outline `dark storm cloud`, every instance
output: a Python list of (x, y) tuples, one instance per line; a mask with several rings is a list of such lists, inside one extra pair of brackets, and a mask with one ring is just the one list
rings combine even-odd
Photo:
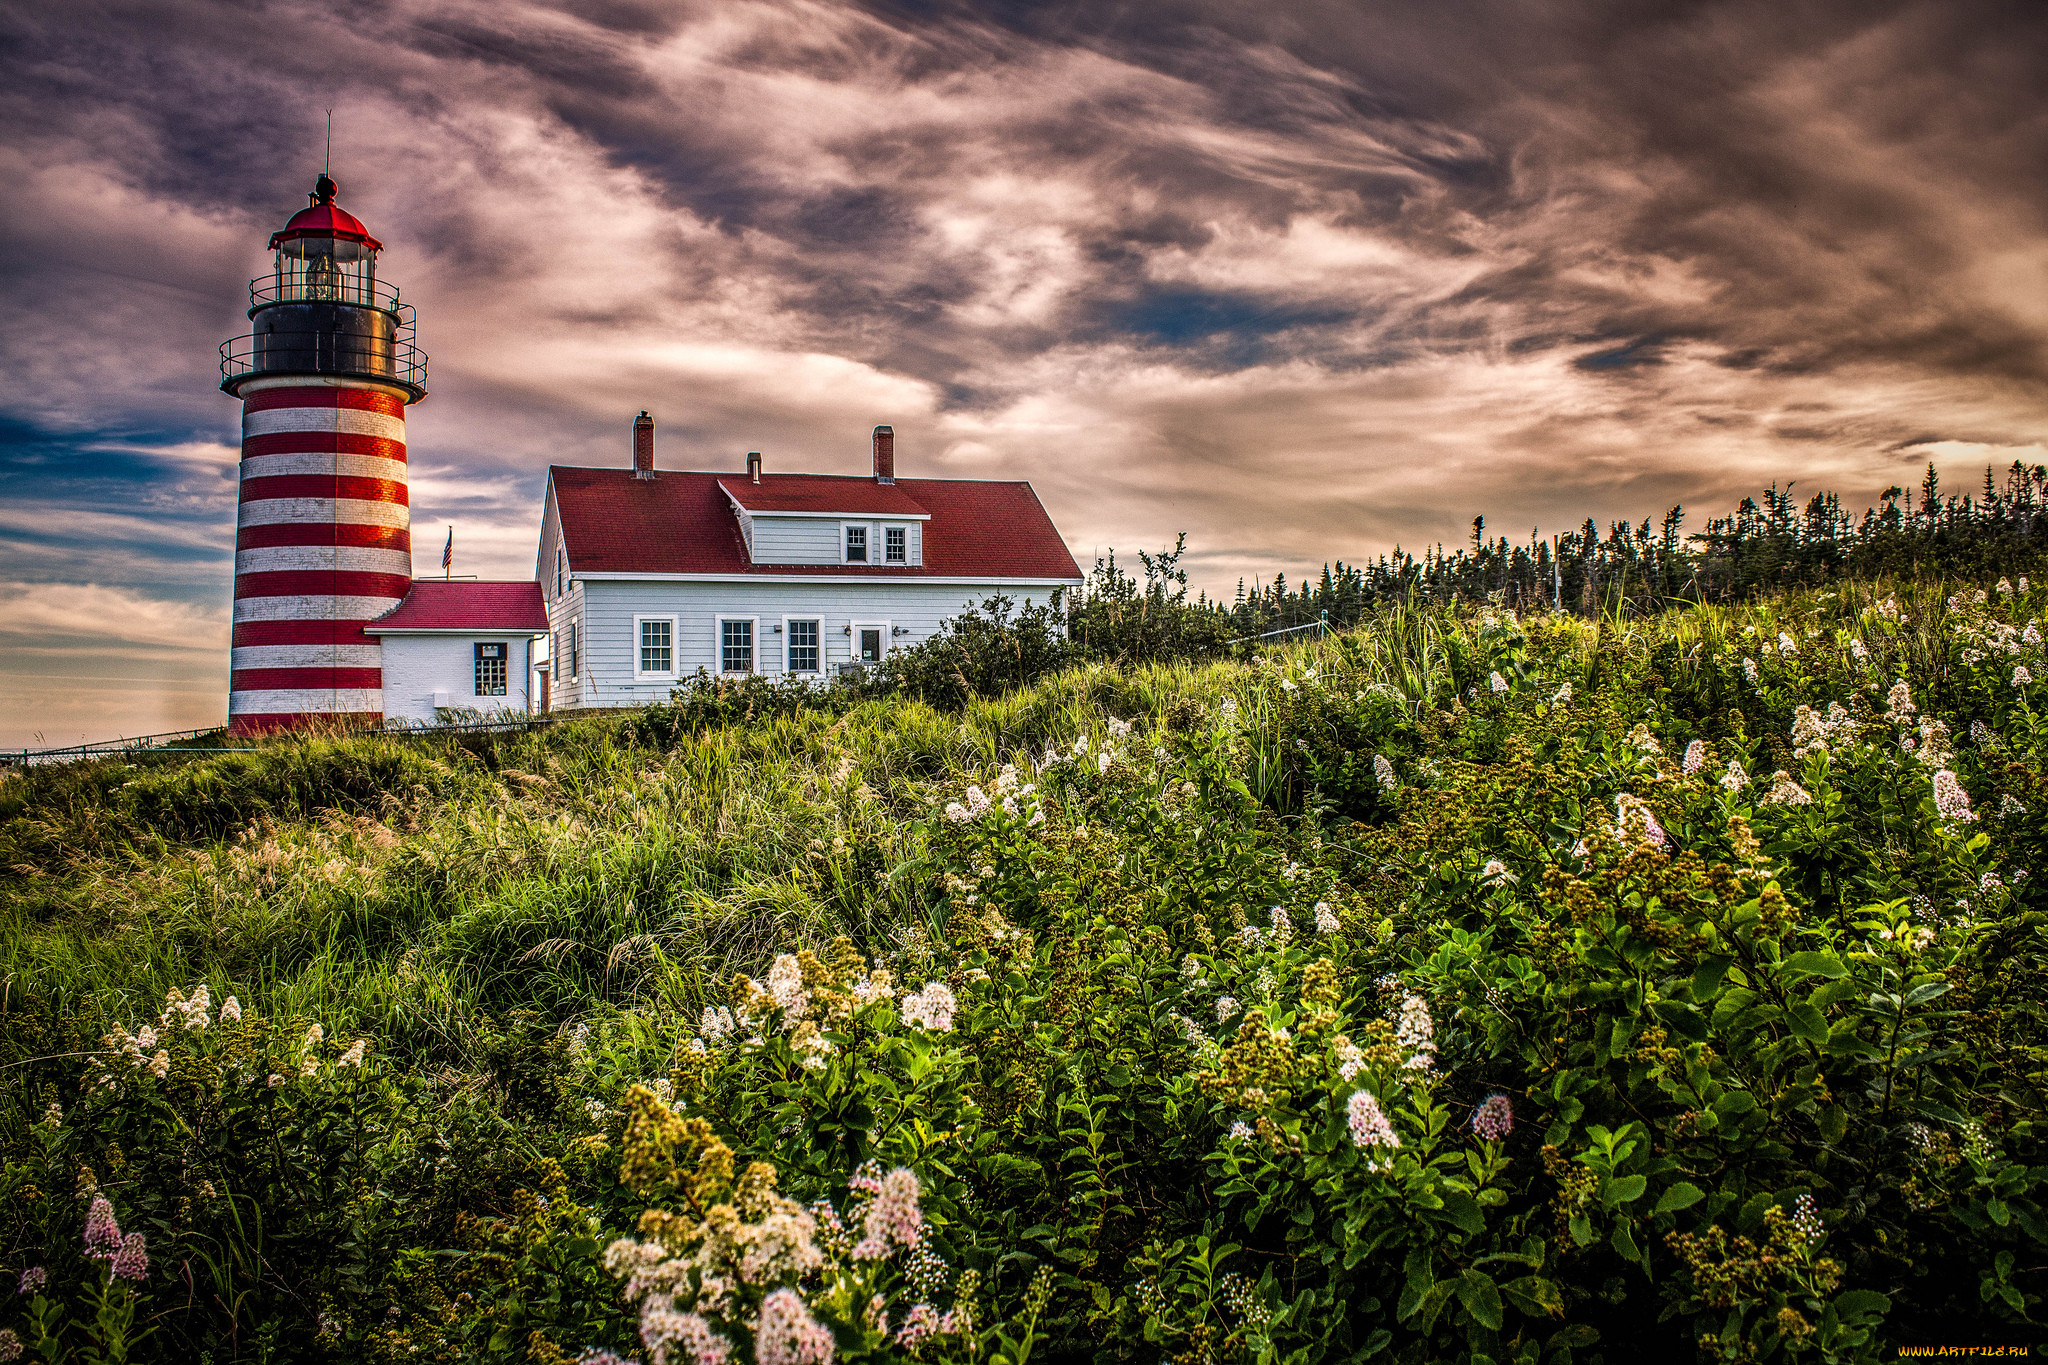
[(658, 411), (664, 462), (712, 464), (765, 448), (772, 468), (857, 469), (868, 424), (894, 419), (907, 466), (938, 474), (1030, 476), (1077, 550), (1162, 542), (1187, 528), (1210, 583), (1464, 535), (1472, 515), (1553, 526), (1727, 500), (1775, 478), (1867, 500), (1933, 458), (1967, 481), (1984, 462), (2040, 458), (2048, 371), (2048, 23), (2037, 5), (1977, 0), (1680, 4), (1160, 0), (1140, 6), (765, 1), (386, 4), (188, 0), (48, 6), (0, 3), (0, 357), (12, 381), (0, 402), (0, 583), (15, 621), (6, 711), (67, 707), (71, 679), (148, 649), (163, 719), (216, 715), (225, 660), (212, 645), (176, 653), (193, 621), (224, 622), (236, 409), (213, 389), (214, 345), (242, 328), (241, 288), (311, 179), (329, 106), (344, 202), (387, 241), (385, 271), (420, 308), (435, 392), (412, 416), (418, 524), (459, 523), (458, 546), (480, 573), (529, 573), (538, 473), (548, 462), (617, 461), (633, 411)]

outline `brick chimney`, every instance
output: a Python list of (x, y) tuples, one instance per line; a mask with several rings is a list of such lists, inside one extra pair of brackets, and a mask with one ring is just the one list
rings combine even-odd
[(655, 479), (655, 445), (654, 420), (647, 411), (643, 410), (634, 421), (634, 469), (636, 479)]
[(758, 451), (749, 451), (746, 457), (747, 471), (752, 484), (759, 485), (761, 481), (762, 465), (762, 454)]
[(880, 484), (894, 484), (894, 438), (893, 427), (889, 425), (878, 425), (873, 430), (873, 463), (875, 480)]

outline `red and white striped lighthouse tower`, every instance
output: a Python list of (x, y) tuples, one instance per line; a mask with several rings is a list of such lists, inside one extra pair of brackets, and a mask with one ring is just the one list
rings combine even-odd
[(271, 238), (274, 271), (250, 282), (252, 333), (222, 345), (222, 390), (244, 402), (229, 708), (230, 732), (244, 734), (320, 721), (379, 723), (383, 711), (380, 645), (361, 628), (398, 605), (412, 586), (405, 428), (405, 408), (425, 396), (426, 360), (414, 344), (414, 312), (375, 273), (381, 242), (333, 202), (337, 186), (323, 173), (306, 208)]

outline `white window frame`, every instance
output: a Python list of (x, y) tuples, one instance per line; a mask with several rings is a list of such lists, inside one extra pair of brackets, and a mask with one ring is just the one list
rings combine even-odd
[(553, 598), (558, 601), (564, 594), (566, 574), (566, 553), (564, 548), (558, 546), (557, 563), (555, 567), (554, 589)]
[[(879, 562), (876, 557), (878, 552), (876, 528), (873, 523), (862, 521), (842, 521), (839, 527), (841, 563), (870, 567)], [(859, 528), (864, 534), (865, 557), (861, 560), (851, 560), (847, 532)]]
[(581, 638), (580, 617), (573, 617), (566, 623), (567, 639), (564, 662), (570, 665), (566, 677), (571, 682), (577, 681), (580, 675), (583, 647), (588, 643)]
[(857, 620), (849, 622), (848, 637), (849, 642), (848, 661), (857, 664), (865, 664), (859, 653), (861, 630), (866, 629), (878, 629), (881, 633), (881, 651), (877, 663), (891, 652), (893, 635), (892, 623), (888, 621)]
[[(911, 562), (910, 527), (902, 523), (886, 523), (881, 526), (882, 555), (881, 564), (885, 567), (892, 565), (909, 566)], [(901, 532), (903, 540), (903, 557), (899, 560), (888, 560), (888, 538), (891, 531)]]
[[(472, 640), (471, 697), (482, 699), (510, 697), (510, 640)], [(504, 676), (503, 689), (496, 693), (485, 693), (477, 689), (477, 669), (484, 661), (478, 652), (480, 646), (496, 645), (505, 650), (500, 659)]]
[[(827, 675), (827, 665), (825, 641), (825, 617), (820, 613), (815, 615), (783, 616), (782, 621), (782, 633), (784, 641), (782, 668), (784, 673), (792, 676), (821, 678)], [(817, 626), (817, 664), (814, 670), (803, 671), (795, 670), (790, 666), (790, 651), (793, 646), (791, 628), (792, 622), (811, 622)]]
[[(632, 646), (635, 682), (672, 680), (677, 677), (680, 647), (677, 616), (657, 613), (633, 616)], [(669, 628), (669, 668), (665, 670), (645, 670), (641, 667), (642, 625), (649, 622), (665, 622)]]
[[(759, 617), (720, 614), (713, 617), (712, 638), (712, 671), (714, 676), (733, 677), (761, 673), (762, 648)], [(751, 667), (743, 671), (724, 669), (723, 624), (745, 622), (751, 624), (752, 660)]]

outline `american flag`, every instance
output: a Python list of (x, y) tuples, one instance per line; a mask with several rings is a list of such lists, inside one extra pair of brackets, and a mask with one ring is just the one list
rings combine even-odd
[(453, 529), (451, 524), (449, 530), (442, 560), (442, 565), (444, 573), (452, 570), (452, 557)]

